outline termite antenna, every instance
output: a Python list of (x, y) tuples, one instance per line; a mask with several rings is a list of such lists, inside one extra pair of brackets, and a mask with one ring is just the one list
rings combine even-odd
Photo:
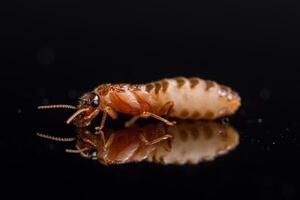
[(37, 137), (38, 136), (42, 138), (54, 141), (63, 142), (70, 142), (75, 140), (75, 137), (65, 138), (61, 137), (57, 137), (53, 136), (40, 133), (37, 133)]
[(59, 104), (57, 105), (49, 105), (39, 106), (36, 108), (41, 109), (56, 109), (60, 108), (69, 109), (74, 109), (72, 110), (76, 109), (76, 107), (72, 105)]
[(71, 116), (70, 116), (66, 122), (68, 124), (72, 122), (77, 116), (83, 112), (90, 110), (88, 108), (84, 108), (82, 109), (81, 109), (77, 111)]
[(88, 150), (88, 148), (85, 148), (81, 149), (66, 149), (64, 150), (68, 153), (81, 153), (87, 150)]

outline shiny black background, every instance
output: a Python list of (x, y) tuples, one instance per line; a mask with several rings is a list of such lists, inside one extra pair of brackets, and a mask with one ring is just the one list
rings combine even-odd
[[(115, 199), (119, 198), (148, 199), (158, 198), (199, 199), (295, 199), (299, 198), (299, 99), (299, 76), (297, 71), (299, 67), (300, 23), (299, 3), (295, 1), (255, 1), (221, 0), (188, 2), (178, 1), (100, 1), (88, 2), (80, 1), (52, 0), (30, 1), (15, 1), (1, 7), (1, 60), (4, 61), (1, 67), (2, 127), (0, 144), (4, 189), (10, 195), (20, 195), (24, 197), (53, 197)], [(73, 146), (43, 140), (35, 136), (36, 132), (40, 131), (59, 136), (75, 136), (73, 127), (65, 125), (64, 121), (71, 113), (67, 111), (37, 112), (35, 106), (46, 103), (77, 103), (77, 97), (101, 83), (110, 82), (143, 82), (174, 76), (196, 76), (217, 81), (231, 86), (241, 94), (243, 106), (237, 114), (230, 118), (230, 124), (239, 131), (241, 139), (238, 148), (230, 154), (208, 163), (202, 163), (196, 166), (164, 166), (148, 163), (131, 164), (107, 167), (75, 155), (64, 154), (64, 148)], [(121, 128), (121, 122), (108, 121), (107, 126)]]

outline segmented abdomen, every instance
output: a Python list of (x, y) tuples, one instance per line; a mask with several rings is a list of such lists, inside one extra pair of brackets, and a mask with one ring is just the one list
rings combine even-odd
[(214, 119), (232, 114), (237, 110), (240, 105), (240, 98), (238, 94), (234, 91), (228, 87), (217, 83), (213, 81), (205, 80), (198, 78), (192, 78), (176, 77), (178, 78), (166, 79), (146, 84), (143, 89), (151, 94), (157, 98), (158, 104), (162, 106), (171, 101), (175, 104), (170, 111), (169, 116), (183, 119), (207, 119), (209, 120)]

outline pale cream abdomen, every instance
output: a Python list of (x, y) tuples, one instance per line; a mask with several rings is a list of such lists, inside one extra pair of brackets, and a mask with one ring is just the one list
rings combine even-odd
[(172, 136), (171, 141), (171, 148), (167, 149), (162, 145), (158, 146), (147, 159), (150, 161), (167, 164), (196, 164), (202, 161), (212, 160), (218, 156), (225, 154), (229, 151), (233, 149), (238, 145), (239, 141), (239, 136), (237, 132), (231, 127), (227, 125), (220, 124), (213, 122), (207, 122), (197, 121), (199, 122), (187, 123), (180, 123), (174, 126), (169, 126), (167, 132), (169, 134)]
[(239, 95), (228, 87), (224, 86), (212, 81), (209, 81), (198, 78), (189, 78), (179, 77), (171, 79), (165, 79), (145, 85), (145, 89), (157, 97), (159, 104), (163, 105), (170, 101), (174, 103), (174, 106), (168, 116), (184, 119), (215, 119), (219, 117), (226, 116), (232, 114), (237, 110), (240, 105), (240, 99)]

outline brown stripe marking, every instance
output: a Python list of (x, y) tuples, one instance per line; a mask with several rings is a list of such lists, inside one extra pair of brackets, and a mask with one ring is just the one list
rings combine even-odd
[(190, 159), (189, 158), (186, 162), (186, 164), (187, 164), (191, 165), (195, 163)]
[(226, 141), (228, 136), (227, 129), (223, 127), (222, 126), (218, 132), (218, 135), (223, 139), (221, 140)]
[(156, 82), (155, 85), (155, 92), (157, 95), (160, 90), (161, 88), (162, 87), (160, 83)]
[(215, 86), (215, 82), (213, 81), (207, 80), (205, 81), (206, 85), (206, 90), (207, 92), (210, 88)]
[(152, 84), (146, 84), (146, 91), (149, 92), (154, 88), (154, 85)]
[(188, 136), (188, 132), (187, 134), (186, 130), (180, 130), (179, 134), (180, 132), (180, 138), (182, 142), (188, 141), (187, 140)]
[(162, 155), (159, 159), (159, 160), (161, 164), (165, 164), (165, 161), (163, 156)]
[(134, 84), (133, 85), (129, 85), (128, 88), (129, 91), (140, 91), (141, 90), (140, 85)]
[(190, 78), (189, 81), (190, 81), (190, 85), (191, 89), (192, 89), (199, 84), (199, 79), (197, 78)]
[(185, 109), (181, 111), (180, 115), (182, 118), (186, 118), (189, 114), (188, 110)]
[(192, 128), (191, 130), (191, 134), (194, 140), (198, 139), (199, 135), (198, 129), (196, 128)]
[(214, 134), (214, 133), (210, 126), (204, 126), (203, 128), (204, 138), (207, 139), (207, 140), (212, 138)]
[(166, 80), (162, 80), (161, 82), (162, 84), (163, 92), (166, 92), (167, 88), (168, 88), (169, 82)]
[(193, 112), (192, 116), (191, 114), (191, 119), (199, 119), (201, 115), (199, 112), (195, 111), (196, 112)]
[(213, 119), (214, 117), (214, 113), (210, 111), (207, 111), (204, 116), (204, 119)]
[(184, 85), (186, 81), (185, 80), (183, 77), (177, 77), (179, 78), (175, 78), (175, 79), (177, 83), (177, 87), (180, 88)]

